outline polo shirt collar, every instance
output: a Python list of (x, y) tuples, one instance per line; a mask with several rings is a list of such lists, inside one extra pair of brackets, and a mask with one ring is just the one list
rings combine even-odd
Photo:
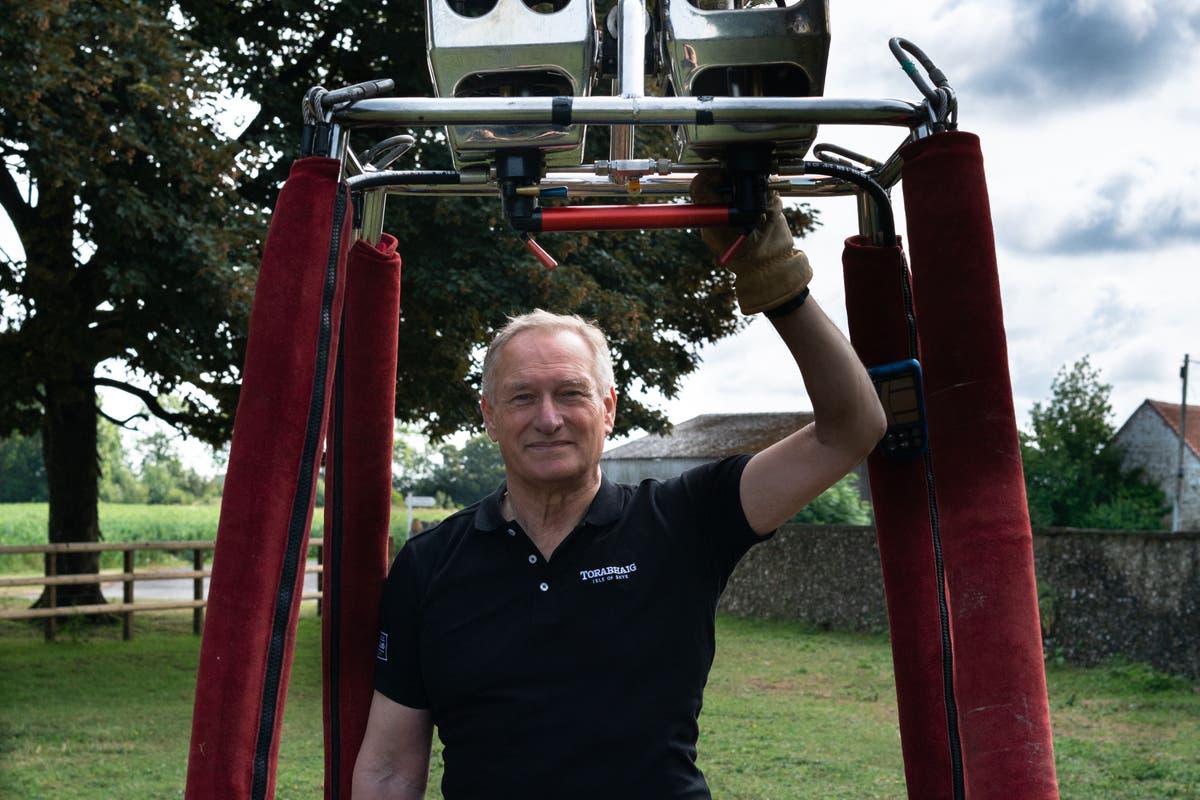
[[(603, 526), (613, 523), (619, 518), (623, 505), (623, 494), (619, 486), (602, 474), (601, 484), (582, 521), (594, 526)], [(506, 489), (506, 482), (502, 482), (496, 491), (482, 499), (477, 507), (474, 518), (474, 528), (484, 531), (491, 531), (507, 527), (508, 523), (502, 512), (502, 502)]]
[(486, 531), (496, 530), (507, 525), (507, 521), (503, 516), (501, 503), (506, 490), (506, 482), (502, 482), (496, 491), (482, 499), (476, 509), (474, 520), (475, 529)]

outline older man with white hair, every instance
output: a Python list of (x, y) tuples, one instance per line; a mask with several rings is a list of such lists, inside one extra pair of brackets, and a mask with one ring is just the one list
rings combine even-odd
[[(719, 595), (740, 557), (861, 461), (881, 438), (886, 421), (871, 382), (846, 339), (807, 293), (812, 270), (793, 242), (776, 197), (766, 217), (730, 261), (743, 313), (766, 312), (799, 367), (813, 405), (814, 422), (761, 452), (718, 460), (671, 479), (628, 486), (608, 482), (598, 466), (606, 437), (612, 431), (618, 404), (608, 346), (601, 330), (580, 318), (537, 311), (513, 318), (493, 339), (484, 361), (481, 407), (485, 428), (504, 456), (506, 479), (496, 492), (407, 542), (391, 568), (381, 610), (376, 690), (355, 772), (355, 800), (423, 798), (435, 725), (443, 745), (443, 797), (566, 800), (708, 800), (711, 796), (695, 758), (703, 691), (715, 652), (714, 617)], [(715, 252), (726, 253), (736, 231), (708, 231), (705, 237)]]

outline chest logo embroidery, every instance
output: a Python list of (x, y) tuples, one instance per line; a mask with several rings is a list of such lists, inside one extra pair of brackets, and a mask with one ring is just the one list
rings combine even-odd
[(618, 580), (627, 580), (638, 570), (635, 562), (624, 565), (613, 565), (592, 569), (579, 570), (580, 581), (598, 584)]

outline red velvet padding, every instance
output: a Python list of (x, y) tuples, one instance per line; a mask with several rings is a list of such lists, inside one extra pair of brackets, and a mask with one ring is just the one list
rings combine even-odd
[(1039, 800), (1058, 797), (1041, 644), (1031, 535), (1012, 398), (990, 209), (978, 137), (968, 133), (946, 132), (916, 142), (902, 150), (904, 196), (926, 386), (926, 399), (954, 636), (955, 678), (969, 800)]
[[(887, 604), (898, 704), (900, 733), (908, 795), (912, 800), (940, 800), (954, 797), (943, 679), (941, 633), (935, 564), (928, 491), (923, 459), (893, 459), (876, 450), (868, 459), (872, 501)], [(861, 360), (868, 368), (911, 358), (904, 292), (909, 273), (901, 247), (877, 247), (861, 236), (846, 240), (843, 261), (850, 338)]]
[(386, 574), (392, 485), (392, 454), (401, 276), (395, 238), (385, 234), (377, 248), (359, 240), (350, 250), (338, 376), (326, 463), (325, 547), (323, 600), (325, 762), (325, 798), (350, 798), (353, 767), (364, 734), (373, 691), (379, 603)]
[(341, 311), (341, 293), (351, 218), (347, 190), (339, 181), (339, 161), (311, 157), (296, 162), (278, 200), (265, 246), (251, 317), (242, 385), (222, 503), (197, 683), (188, 768), (187, 797), (194, 800), (237, 800), (273, 797), (279, 736), (303, 580), (304, 553), (311, 517)]

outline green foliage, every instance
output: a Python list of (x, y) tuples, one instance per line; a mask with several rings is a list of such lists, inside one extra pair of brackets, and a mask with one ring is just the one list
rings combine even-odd
[(872, 521), (871, 504), (860, 497), (858, 486), (858, 475), (851, 472), (816, 498), (792, 518), (792, 522), (805, 524), (848, 525), (869, 525)]
[(1108, 498), (1082, 515), (1076, 527), (1119, 530), (1149, 530), (1166, 529), (1165, 515), (1169, 508), (1160, 487), (1146, 479), (1141, 469), (1120, 472), (1120, 484), (1112, 488)]
[(393, 479), (394, 503), (403, 505), (405, 495), (418, 493), (412, 488), (426, 478), (433, 466), (428, 452), (425, 446), (425, 438), (414, 426), (401, 425), (397, 431), (393, 444)]
[[(15, 228), (26, 257), (2, 257), (0, 290), (8, 299), (0, 332), (0, 420), (27, 430), (39, 426), (44, 389), (55, 386), (92, 391), (96, 365), (107, 360), (120, 362), (137, 377), (129, 384), (108, 380), (150, 402), (150, 410), (217, 442), (228, 434), (228, 423), (201, 388), (226, 401), (235, 397), (242, 329), (253, 285), (251, 243), (262, 218), (231, 191), (237, 149), (214, 133), (214, 86), (194, 44), (169, 17), (170, 5), (145, 2), (43, 2), (14, 5), (0, 21), (0, 148), (6, 168), (0, 172), (0, 202)], [(182, 407), (175, 412), (158, 406), (158, 396), (177, 392)]]
[(498, 448), (487, 436), (482, 434), (471, 437), (460, 448), (448, 443), (439, 448), (441, 462), (432, 466), (426, 476), (412, 483), (409, 492), (421, 495), (444, 496), (454, 505), (463, 506), (471, 504), (494, 491), (504, 478), (504, 464)]
[(41, 438), (40, 434), (24, 436), (15, 431), (8, 437), (0, 440), (0, 503), (44, 502), (49, 498), (43, 461)]
[(1031, 520), (1033, 525), (1161, 530), (1166, 509), (1164, 494), (1139, 471), (1123, 470), (1121, 449), (1113, 442), (1114, 429), (1111, 422), (1110, 385), (1101, 382), (1099, 374), (1086, 356), (1069, 368), (1061, 368), (1051, 386), (1052, 397), (1047, 404), (1035, 403), (1031, 411), (1031, 432), (1021, 435), (1021, 448)]
[(196, 471), (185, 466), (173, 448), (173, 442), (167, 434), (160, 431), (152, 434), (142, 441), (143, 458), (140, 473), (141, 482), (146, 491), (146, 502), (153, 504), (178, 504), (211, 501), (220, 497), (220, 481), (199, 475)]
[(100, 472), (99, 499), (103, 502), (120, 503), (146, 503), (148, 496), (146, 488), (134, 473), (128, 461), (124, 448), (120, 428), (105, 420), (99, 420), (97, 431)]
[[(143, 441), (144, 456), (140, 473), (136, 474), (125, 451), (120, 428), (101, 418), (97, 424), (98, 459), (100, 467), (99, 499), (111, 503), (192, 503), (213, 501), (220, 497), (221, 486), (218, 480), (205, 477), (184, 465), (175, 451), (173, 440), (164, 432), (155, 432)], [(44, 502), (48, 500), (40, 433), (27, 437), (17, 434), (0, 441), (0, 503)]]

